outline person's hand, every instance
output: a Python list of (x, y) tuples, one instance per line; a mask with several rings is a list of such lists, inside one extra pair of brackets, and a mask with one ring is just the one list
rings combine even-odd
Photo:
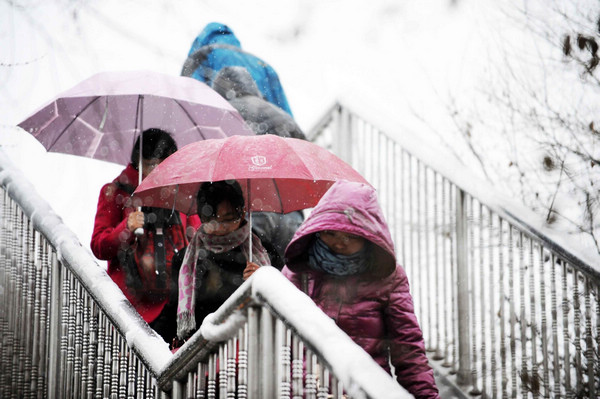
[(127, 222), (127, 227), (129, 231), (134, 232), (135, 232), (136, 229), (145, 227), (144, 226), (144, 213), (140, 211), (134, 211), (129, 214)]
[(243, 279), (246, 280), (260, 267), (259, 265), (253, 262), (247, 262), (247, 265), (243, 272)]

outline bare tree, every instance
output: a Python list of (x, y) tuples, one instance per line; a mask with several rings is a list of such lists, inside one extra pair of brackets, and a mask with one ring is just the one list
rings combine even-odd
[[(481, 83), (481, 96), (477, 98), (478, 104), (467, 108), (455, 108), (451, 99), (447, 103), (458, 132), (490, 181), (501, 181), (530, 207), (546, 217), (546, 222), (568, 228), (570, 232), (589, 237), (591, 245), (600, 252), (600, 127), (596, 106), (600, 98), (599, 59), (598, 49), (600, 42), (600, 3), (592, 0), (537, 1), (515, 1), (503, 10), (503, 16), (508, 32), (489, 33), (490, 46), (495, 46), (487, 53), (488, 61)], [(483, 114), (481, 103), (482, 98), (493, 111)], [(490, 146), (490, 134), (495, 137)]]

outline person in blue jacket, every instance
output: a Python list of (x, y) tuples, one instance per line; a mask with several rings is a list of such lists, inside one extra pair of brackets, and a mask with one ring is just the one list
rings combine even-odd
[(241, 66), (247, 69), (256, 83), (264, 99), (282, 109), (292, 116), (292, 113), (278, 76), (274, 69), (267, 63), (254, 55), (242, 50), (240, 42), (228, 26), (222, 23), (210, 22), (196, 38), (192, 45), (182, 69), (181, 75), (191, 77), (206, 83), (211, 86), (216, 75), (222, 67), (235, 66)]

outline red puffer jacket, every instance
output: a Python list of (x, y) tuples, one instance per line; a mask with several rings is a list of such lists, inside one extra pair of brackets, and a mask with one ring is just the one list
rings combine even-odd
[[(338, 181), (328, 191), (297, 231), (285, 252), (287, 264), (283, 272), (298, 288), (303, 289), (323, 311), (383, 368), (390, 373), (389, 362), (393, 365), (398, 382), (417, 398), (440, 398), (432, 371), (425, 353), (422, 331), (415, 315), (407, 277), (402, 267), (396, 264), (393, 243), (373, 188), (363, 184)], [(371, 242), (373, 260), (369, 270), (361, 274), (341, 277), (314, 270), (308, 265), (307, 258), (308, 247), (314, 242), (315, 233), (324, 230), (335, 230), (358, 235)]]
[[(163, 300), (155, 301), (140, 297), (132, 290), (128, 289), (126, 282), (126, 272), (121, 266), (118, 258), (119, 252), (125, 250), (133, 244), (136, 238), (127, 228), (127, 216), (135, 209), (131, 206), (130, 195), (116, 183), (127, 186), (131, 186), (135, 189), (138, 184), (138, 173), (130, 163), (114, 181), (103, 186), (100, 193), (91, 244), (92, 251), (97, 258), (108, 261), (108, 273), (142, 317), (149, 323), (155, 320), (168, 302), (168, 297)], [(189, 218), (181, 214), (182, 225), (173, 227), (182, 230), (165, 241), (167, 264), (167, 270), (170, 270), (170, 262), (174, 254), (174, 246), (178, 251), (187, 245), (186, 228), (192, 229), (188, 232), (187, 237), (191, 236), (200, 223), (197, 216)]]

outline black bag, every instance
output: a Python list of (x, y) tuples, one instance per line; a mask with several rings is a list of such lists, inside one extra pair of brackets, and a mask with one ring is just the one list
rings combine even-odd
[[(159, 302), (169, 298), (170, 294), (177, 296), (177, 278), (185, 250), (185, 234), (179, 214), (168, 209), (161, 208), (143, 207), (144, 219), (144, 234), (135, 238), (134, 244), (125, 250), (120, 252), (118, 257), (126, 275), (126, 284), (129, 290), (135, 293), (137, 298)], [(173, 249), (173, 259), (167, 260), (167, 244)], [(179, 249), (173, 241), (175, 235), (181, 237), (181, 244)], [(134, 189), (130, 186), (119, 185), (121, 189), (131, 193)]]

